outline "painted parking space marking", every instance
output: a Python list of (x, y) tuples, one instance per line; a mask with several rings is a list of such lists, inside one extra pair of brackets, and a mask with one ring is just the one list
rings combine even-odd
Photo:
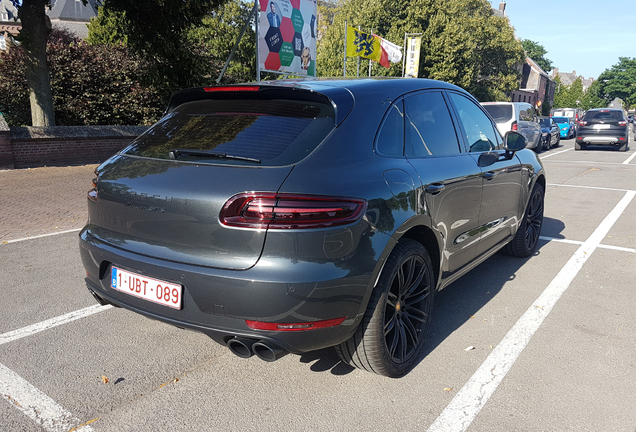
[(78, 432), (92, 432), (93, 428), (89, 425), (78, 427), (81, 421), (59, 405), (52, 399), (11, 370), (2, 364), (0, 364), (0, 396), (6, 400), (12, 405), (45, 429), (47, 432), (66, 432), (74, 428)]
[(568, 149), (563, 150), (553, 153), (551, 153), (547, 155), (540, 155), (540, 159), (542, 160), (546, 158), (552, 157), (552, 156), (556, 155), (572, 150), (572, 148), (568, 148)]
[(636, 152), (634, 152), (628, 159), (623, 162), (623, 164), (630, 164), (631, 161), (635, 158), (636, 158)]
[(2, 243), (9, 244), (19, 242), (36, 239), (46, 237), (75, 232), (77, 232), (81, 231), (81, 228), (75, 228), (77, 229), (73, 229), (57, 232), (51, 233), (28, 237), (18, 239), (10, 240), (2, 242)]
[(56, 317), (19, 329), (8, 332), (0, 335), (0, 345), (33, 335), (34, 334), (86, 317), (112, 308), (110, 305), (104, 306), (97, 304)]
[(625, 195), (585, 242), (578, 249), (543, 292), (511, 329), (459, 392), (455, 396), (436, 420), (429, 428), (429, 432), (446, 432), (465, 431), (487, 402), (543, 322), (589, 258), (636, 195), (636, 191), (629, 191)]
[[(544, 236), (539, 236), (540, 240), (551, 242), (568, 243), (566, 244), (581, 245), (585, 242), (572, 240), (556, 238)], [(636, 253), (636, 249), (616, 246), (599, 244), (597, 247), (599, 248), (631, 253)]]
[(560, 184), (553, 184), (549, 183), (546, 185), (553, 187), (568, 187), (575, 188), (590, 189), (608, 191), (627, 192), (631, 192), (633, 191), (629, 189), (609, 188), (605, 187), (583, 186), (578, 185)]

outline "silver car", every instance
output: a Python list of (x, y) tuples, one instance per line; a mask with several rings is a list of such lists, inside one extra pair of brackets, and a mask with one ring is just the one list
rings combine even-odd
[(532, 149), (536, 152), (540, 152), (542, 148), (541, 131), (541, 127), (535, 110), (531, 104), (522, 102), (483, 102), (482, 105), (490, 115), (496, 123), (498, 130), (502, 135), (509, 131), (515, 131), (521, 134), (526, 139), (527, 147)]

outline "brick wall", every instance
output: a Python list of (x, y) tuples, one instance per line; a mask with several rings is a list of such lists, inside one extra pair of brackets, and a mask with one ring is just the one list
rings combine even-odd
[(10, 128), (9, 133), (0, 129), (0, 169), (23, 168), (45, 166), (60, 166), (101, 163), (114, 154), (125, 147), (136, 137), (145, 131), (147, 127), (125, 126), (75, 126), (71, 127), (56, 127), (38, 128), (34, 127)]

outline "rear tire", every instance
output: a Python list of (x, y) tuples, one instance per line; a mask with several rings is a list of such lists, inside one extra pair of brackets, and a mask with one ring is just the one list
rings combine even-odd
[(528, 257), (534, 254), (537, 247), (542, 226), (544, 209), (544, 188), (537, 182), (533, 189), (522, 221), (513, 239), (505, 246), (503, 250), (506, 254), (518, 257)]
[(424, 345), (424, 341), (429, 325), (435, 287), (435, 280), (431, 259), (423, 245), (413, 239), (402, 239), (395, 247), (387, 260), (377, 285), (373, 292), (362, 321), (352, 338), (335, 347), (337, 353), (343, 362), (355, 367), (387, 377), (402, 377), (412, 370), (420, 360)]
[(555, 147), (559, 147), (560, 143), (560, 133), (557, 137), (557, 140), (554, 146)]

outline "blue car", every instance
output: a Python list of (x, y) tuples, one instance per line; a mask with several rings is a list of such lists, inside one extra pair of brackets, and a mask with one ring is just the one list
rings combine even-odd
[(567, 117), (562, 117), (552, 117), (553, 121), (558, 125), (560, 133), (560, 137), (567, 139), (574, 137), (576, 133), (573, 122)]

